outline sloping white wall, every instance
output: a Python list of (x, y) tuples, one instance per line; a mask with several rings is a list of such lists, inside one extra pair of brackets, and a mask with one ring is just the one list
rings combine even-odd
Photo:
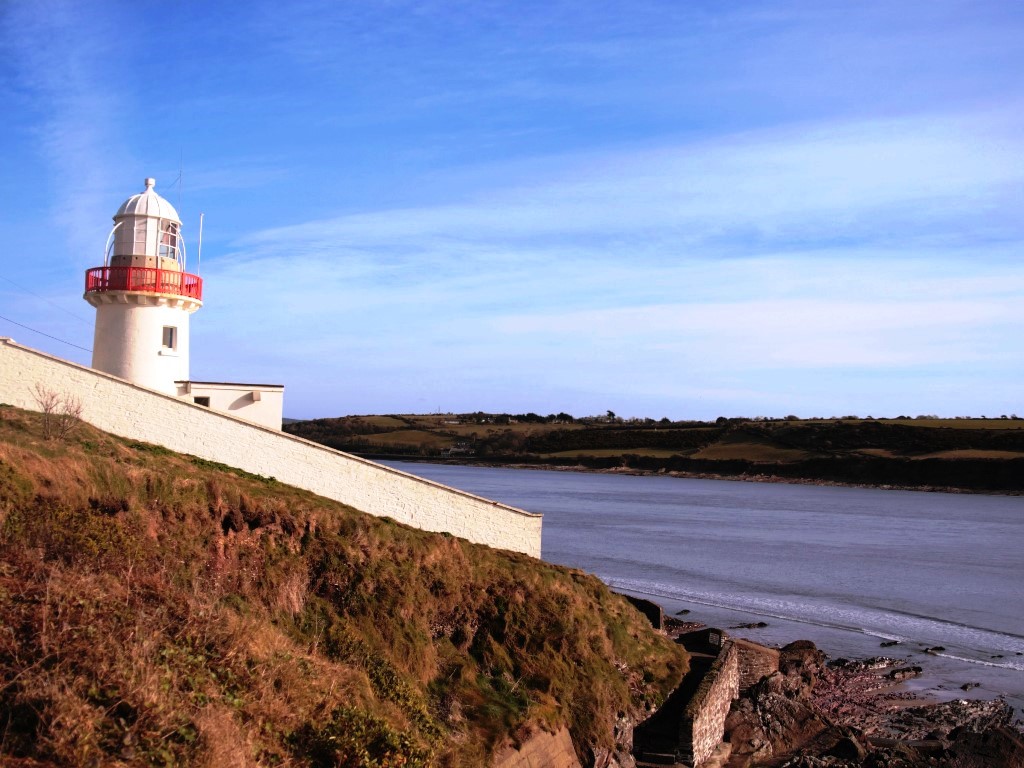
[(330, 498), (377, 516), (385, 516), (424, 530), (449, 533), (472, 541), (539, 557), (541, 552), (541, 516), (468, 494), (271, 429), (129, 383), (124, 380), (17, 344), (0, 336), (0, 401), (29, 410), (39, 410), (32, 391), (37, 384), (55, 392), (73, 394), (83, 405), (83, 419), (103, 430), (128, 438), (148, 442), (262, 475)]

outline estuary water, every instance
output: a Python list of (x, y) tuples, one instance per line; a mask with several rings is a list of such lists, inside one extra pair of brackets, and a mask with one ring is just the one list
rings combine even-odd
[[(689, 611), (684, 617), (728, 629), (732, 634), (773, 645), (809, 638), (832, 657), (892, 656), (923, 667), (926, 673), (906, 686), (931, 699), (1004, 697), (1020, 712), (1024, 711), (1024, 498), (606, 474), (391, 462), (392, 467), (543, 515), (543, 559), (594, 573), (613, 588), (652, 599), (672, 614)], [(766, 628), (742, 629), (737, 625), (765, 621)], [(962, 684), (981, 684), (965, 694)], [(881, 643), (893, 640), (900, 644), (882, 649)]]

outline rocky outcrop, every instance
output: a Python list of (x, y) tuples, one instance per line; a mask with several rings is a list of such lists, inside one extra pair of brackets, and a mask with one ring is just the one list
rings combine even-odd
[(813, 741), (830, 727), (831, 723), (814, 705), (809, 696), (810, 684), (799, 674), (786, 674), (776, 672), (762, 680), (750, 689), (746, 696), (734, 705), (725, 723), (726, 737), (732, 746), (732, 756), (728, 765), (735, 768), (753, 765), (776, 756), (787, 754)]
[(959, 729), (951, 734), (951, 743), (948, 753), (948, 765), (952, 768), (981, 768), (989, 766), (1000, 766), (1004, 768), (1024, 768), (1024, 738), (1020, 732), (1006, 725), (980, 732)]
[(510, 745), (496, 754), (491, 768), (581, 768), (568, 729), (564, 727), (553, 733), (542, 731), (536, 731), (521, 743), (518, 747)]
[(735, 703), (726, 722), (726, 738), (732, 747), (728, 768), (768, 765), (784, 768), (924, 768), (929, 765), (953, 768), (979, 768), (986, 766), (1024, 768), (1024, 736), (1010, 725), (1013, 710), (1003, 701), (957, 701), (908, 708), (905, 701), (913, 695), (896, 690), (896, 681), (920, 671), (899, 666), (895, 659), (875, 658), (859, 662), (841, 660), (825, 665), (823, 655), (811, 643), (801, 642), (784, 647), (779, 653), (779, 671), (762, 679)]
[(890, 741), (886, 743), (863, 743), (853, 736), (843, 736), (836, 740), (831, 748), (817, 755), (806, 754), (793, 757), (779, 764), (779, 768), (910, 768), (930, 768), (937, 765), (946, 768), (1024, 768), (1024, 742), (1020, 732), (1008, 727), (999, 727), (981, 733), (963, 730), (954, 734), (950, 740), (930, 740), (911, 742)]
[(636, 717), (620, 713), (616, 719), (613, 726), (614, 749), (593, 748), (588, 765), (594, 768), (636, 768), (636, 762), (633, 754), (634, 730), (639, 721)]

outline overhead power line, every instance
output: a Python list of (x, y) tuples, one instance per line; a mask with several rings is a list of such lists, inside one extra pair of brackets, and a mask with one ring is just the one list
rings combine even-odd
[(38, 330), (9, 318), (0, 315), (0, 319), (30, 331), (72, 347), (91, 353), (92, 350)]
[(3, 275), (0, 275), (2, 279), (19, 289), (45, 302), (76, 319), (87, 324), (92, 322), (76, 314), (45, 297), (38, 294)]

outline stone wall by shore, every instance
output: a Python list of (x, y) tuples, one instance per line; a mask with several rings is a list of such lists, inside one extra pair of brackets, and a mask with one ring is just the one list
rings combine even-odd
[(737, 638), (732, 641), (736, 647), (738, 655), (739, 679), (739, 691), (742, 695), (763, 678), (779, 670), (779, 651), (753, 642)]
[(733, 701), (739, 694), (739, 653), (733, 640), (726, 640), (685, 711), (683, 726), (680, 733), (680, 750), (684, 755), (688, 751), (691, 765), (699, 765), (709, 758), (723, 739), (726, 719)]

